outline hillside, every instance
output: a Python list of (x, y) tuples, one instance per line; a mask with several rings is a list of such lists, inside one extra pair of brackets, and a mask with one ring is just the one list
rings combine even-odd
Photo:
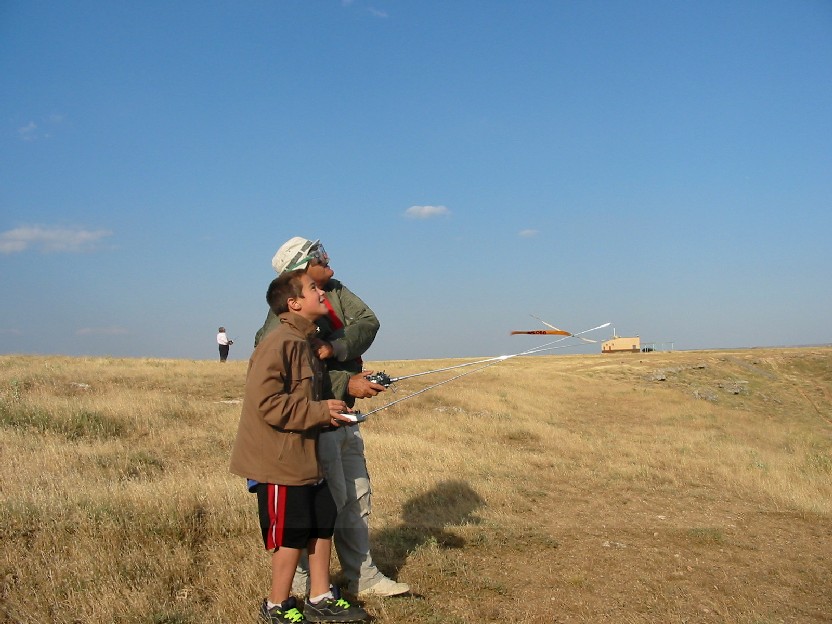
[[(832, 347), (604, 355), (554, 355), (513, 358), (373, 413), (362, 427), (374, 490), (372, 533), (374, 557), (385, 572), (411, 583), (414, 596), (365, 602), (376, 622), (419, 624), (491, 622), (725, 622), (753, 624), (831, 622), (832, 601)], [(227, 467), (244, 385), (245, 363), (136, 359), (0, 356), (0, 541), (0, 622), (154, 623), (253, 622), (268, 581), (268, 564), (257, 534), (254, 500)], [(378, 397), (358, 404), (364, 413), (473, 367), (403, 380)], [(460, 360), (368, 362), (394, 377), (464, 363)]]

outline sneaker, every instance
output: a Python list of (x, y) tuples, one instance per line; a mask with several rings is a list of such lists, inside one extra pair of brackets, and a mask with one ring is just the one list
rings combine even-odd
[(297, 604), (294, 597), (290, 597), (281, 604), (268, 609), (266, 599), (263, 600), (260, 610), (260, 621), (266, 624), (306, 624), (308, 621), (304, 616), (297, 608)]
[(303, 615), (308, 622), (363, 622), (369, 620), (369, 616), (362, 608), (352, 605), (347, 601), (341, 598), (337, 588), (332, 588), (333, 597), (324, 599), (315, 605), (307, 600), (303, 611)]
[(368, 586), (363, 586), (362, 583), (351, 583), (350, 588), (358, 591), (351, 591), (351, 593), (359, 597), (367, 597), (371, 596), (384, 597), (388, 597), (400, 595), (410, 592), (410, 586), (405, 583), (398, 582), (383, 575), (380, 575), (381, 578)]

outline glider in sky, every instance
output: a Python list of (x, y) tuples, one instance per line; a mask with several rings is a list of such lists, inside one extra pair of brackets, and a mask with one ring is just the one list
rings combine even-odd
[(585, 342), (592, 343), (596, 343), (596, 340), (588, 339), (581, 336), (582, 334), (609, 326), (612, 323), (607, 323), (591, 329), (576, 333), (573, 333), (556, 327), (534, 315), (530, 315), (548, 327), (550, 329), (544, 330), (514, 331), (509, 332), (513, 335), (519, 334), (540, 335), (559, 335), (567, 337), (575, 337)]

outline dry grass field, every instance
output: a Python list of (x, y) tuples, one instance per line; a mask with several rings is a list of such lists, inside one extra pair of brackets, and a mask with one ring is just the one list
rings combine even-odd
[[(414, 595), (364, 603), (377, 623), (456, 624), (480, 622), (611, 623), (815, 623), (832, 621), (832, 347), (607, 355), (550, 355), (510, 359), (374, 414), (362, 427), (374, 489), (372, 537), (375, 558), (386, 572), (411, 584)], [(245, 363), (0, 355), (0, 623), (252, 623), (268, 584), (268, 559), (259, 541), (254, 499), (227, 469), (244, 383)], [(401, 381), (380, 397), (358, 403), (365, 412), (441, 379), (444, 373)], [(367, 363), (395, 377), (461, 361), (394, 361)]]

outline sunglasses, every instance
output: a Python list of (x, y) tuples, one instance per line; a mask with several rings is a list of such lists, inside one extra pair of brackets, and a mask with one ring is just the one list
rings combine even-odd
[(302, 250), (297, 253), (287, 267), (286, 271), (296, 270), (310, 262), (314, 262), (323, 266), (327, 266), (329, 262), (329, 257), (322, 244), (317, 243), (307, 250)]

